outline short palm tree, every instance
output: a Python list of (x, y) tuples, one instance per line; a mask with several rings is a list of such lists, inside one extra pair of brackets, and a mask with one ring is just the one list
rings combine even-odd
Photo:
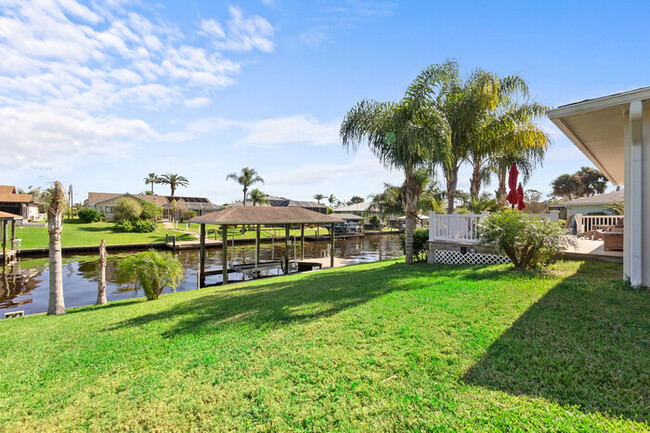
[(226, 180), (233, 180), (243, 186), (243, 205), (246, 206), (247, 192), (250, 186), (256, 183), (260, 183), (264, 184), (264, 180), (259, 176), (256, 170), (252, 168), (244, 167), (239, 174), (233, 172), (226, 177)]
[(418, 168), (439, 160), (443, 155), (448, 142), (445, 124), (437, 107), (429, 97), (433, 86), (445, 81), (447, 75), (446, 66), (433, 65), (421, 73), (408, 87), (403, 98), (398, 102), (378, 102), (371, 100), (362, 100), (345, 115), (340, 128), (340, 134), (344, 146), (356, 150), (361, 142), (366, 142), (371, 150), (387, 168), (403, 169), (405, 177), (401, 197), (406, 216), (405, 233), (405, 261), (407, 265), (413, 264), (413, 232), (417, 215), (417, 203), (420, 190), (414, 174)]
[(63, 219), (68, 202), (65, 191), (61, 183), (56, 180), (53, 187), (47, 193), (47, 206), (48, 222), (49, 244), (49, 265), (50, 285), (49, 302), (47, 314), (54, 315), (65, 314), (66, 311), (63, 294), (62, 262), (61, 234), (63, 227)]
[(327, 197), (325, 197), (327, 200), (330, 206), (330, 207), (334, 207), (338, 200), (333, 194), (331, 194)]
[(175, 195), (176, 188), (180, 186), (185, 187), (189, 186), (189, 180), (183, 176), (176, 174), (166, 173), (158, 177), (158, 183), (165, 184), (169, 185), (171, 189), (171, 196), (174, 197)]
[(175, 289), (183, 278), (183, 268), (179, 260), (171, 252), (166, 252), (160, 253), (152, 250), (131, 255), (119, 262), (118, 267), (118, 281), (122, 283), (125, 282), (135, 282), (139, 287), (143, 289), (148, 300), (153, 300), (158, 299), (164, 288), (168, 286)]
[(313, 196), (314, 199), (318, 201), (316, 202), (319, 204), (321, 204), (321, 201), (326, 197), (322, 194), (318, 193)]
[(256, 189), (251, 190), (249, 194), (249, 198), (253, 205), (253, 206), (260, 205), (268, 204), (269, 202), (267, 195), (260, 190), (256, 188)]
[(149, 173), (147, 177), (143, 178), (146, 185), (151, 185), (151, 191), (150, 195), (154, 195), (154, 184), (159, 183), (160, 183), (160, 181), (157, 174), (155, 173)]

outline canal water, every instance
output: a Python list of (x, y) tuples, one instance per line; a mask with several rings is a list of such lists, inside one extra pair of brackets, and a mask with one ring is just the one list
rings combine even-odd
[[(23, 310), (26, 314), (46, 312), (49, 294), (49, 282), (48, 257), (40, 258), (23, 258), (8, 267), (6, 274), (0, 266), (0, 319), (7, 312)], [(67, 308), (94, 304), (97, 296), (98, 268), (98, 256), (93, 254), (63, 256), (63, 276), (64, 298)], [(402, 256), (398, 235), (374, 235), (363, 238), (336, 239), (335, 257), (349, 259), (358, 263), (370, 262)], [(140, 297), (144, 296), (141, 290), (136, 290), (133, 284), (118, 284), (116, 276), (116, 264), (130, 253), (109, 254), (107, 258), (106, 276), (108, 301)], [(176, 291), (197, 289), (198, 250), (186, 250), (176, 253), (184, 268), (184, 277)], [(254, 262), (255, 245), (236, 245), (228, 247), (229, 260), (236, 264)], [(284, 256), (284, 241), (273, 243), (261, 243), (260, 260), (278, 259)], [(328, 242), (324, 241), (305, 242), (305, 259), (325, 257), (328, 248)], [(206, 252), (206, 270), (216, 269), (221, 266), (221, 248), (208, 248)], [(291, 246), (291, 257), (300, 255), (299, 243)], [(217, 283), (221, 280), (220, 276), (211, 276), (206, 279), (207, 284)], [(240, 280), (244, 277), (240, 274), (229, 274), (231, 281)], [(166, 288), (163, 293), (170, 293), (172, 289)]]

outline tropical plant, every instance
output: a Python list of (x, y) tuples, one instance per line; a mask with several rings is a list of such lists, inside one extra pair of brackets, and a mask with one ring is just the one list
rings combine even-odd
[(140, 219), (152, 221), (159, 221), (162, 217), (162, 208), (156, 204), (145, 200), (141, 200), (140, 203), (141, 208), (141, 212), (139, 216)]
[(359, 204), (364, 202), (364, 200), (362, 197), (358, 196), (354, 195), (356, 196), (351, 197), (351, 199), (346, 202), (346, 205), (350, 205)]
[(149, 173), (144, 179), (145, 184), (147, 185), (151, 184), (150, 195), (154, 195), (154, 184), (159, 183), (161, 183), (159, 178), (157, 174), (155, 173)]
[(506, 210), (497, 212), (480, 219), (478, 228), (480, 243), (496, 247), (499, 252), (506, 255), (518, 269), (544, 268), (554, 260), (566, 242), (568, 232), (562, 228), (559, 223), (545, 218), (537, 218), (531, 217), (517, 210)]
[(381, 221), (378, 215), (371, 215), (369, 219), (368, 218), (368, 223), (374, 230), (378, 230), (381, 226)]
[(116, 204), (113, 208), (113, 210), (116, 221), (130, 220), (134, 219), (139, 218), (142, 212), (142, 206), (139, 200), (129, 197), (122, 197), (117, 200)]
[(81, 223), (88, 223), (97, 222), (101, 220), (100, 214), (97, 210), (88, 208), (86, 209), (82, 209), (77, 212), (77, 215)]
[(316, 203), (321, 204), (321, 201), (326, 197), (322, 194), (316, 194), (312, 197), (318, 202)]
[(226, 178), (226, 180), (233, 180), (242, 185), (243, 189), (243, 205), (246, 206), (247, 192), (250, 186), (256, 183), (260, 183), (264, 184), (264, 180), (259, 176), (256, 170), (252, 168), (245, 167), (241, 169), (240, 174), (234, 173), (229, 174)]
[(64, 301), (63, 290), (62, 267), (61, 233), (63, 228), (63, 219), (68, 202), (64, 188), (60, 182), (55, 181), (53, 187), (48, 190), (47, 197), (48, 230), (49, 238), (49, 276), (50, 282), (49, 302), (47, 314), (54, 315), (65, 314), (66, 310)]
[[(415, 230), (413, 234), (414, 238), (413, 243), (413, 254), (415, 262), (427, 262), (428, 250), (429, 231), (425, 229), (423, 230)], [(402, 251), (405, 251), (405, 234), (400, 234), (400, 244)]]
[(121, 220), (116, 223), (114, 227), (116, 231), (121, 232), (146, 233), (150, 233), (156, 230), (156, 222), (142, 219), (135, 218), (133, 219), (127, 219)]
[(136, 288), (141, 288), (144, 292), (148, 300), (156, 300), (166, 286), (175, 289), (183, 278), (183, 268), (179, 260), (171, 253), (167, 252), (163, 253), (159, 253), (152, 250), (131, 255), (119, 262), (117, 267), (118, 273), (118, 280), (120, 283), (131, 282), (136, 282)]
[(446, 81), (447, 66), (433, 65), (421, 73), (408, 87), (402, 99), (398, 102), (378, 102), (371, 100), (362, 100), (345, 115), (341, 125), (340, 134), (344, 146), (356, 150), (361, 142), (366, 142), (371, 150), (386, 167), (401, 169), (405, 177), (401, 196), (406, 216), (405, 235), (405, 262), (409, 265), (413, 263), (413, 232), (417, 215), (418, 187), (415, 177), (415, 172), (418, 168), (439, 160), (442, 154), (446, 154), (447, 140), (447, 131), (440, 112), (430, 96), (436, 86)]
[(476, 126), (477, 130), (471, 132), (468, 149), (468, 159), (472, 166), (472, 175), (470, 181), (470, 193), (473, 199), (479, 199), (481, 184), (490, 175), (489, 162), (496, 156), (506, 154), (521, 154), (534, 149), (536, 154), (541, 154), (540, 161), (543, 156), (550, 142), (548, 135), (533, 122), (545, 114), (548, 107), (529, 100), (529, 90), (527, 84), (520, 76), (516, 75), (500, 78), (495, 75), (480, 71), (478, 76), (490, 76), (485, 81), (486, 85), (483, 89), (487, 94), (478, 96), (485, 104), (483, 111), (477, 113), (481, 120)]
[(612, 203), (606, 204), (603, 206), (603, 210), (608, 211), (610, 214), (615, 215), (624, 215), (624, 203), (622, 202), (615, 202), (617, 203)]
[(477, 198), (470, 197), (469, 209), (472, 213), (479, 214), (487, 211), (494, 212), (499, 210), (498, 202), (488, 194), (486, 192)]
[(165, 184), (169, 185), (171, 190), (171, 196), (174, 197), (177, 187), (186, 187), (189, 185), (189, 181), (186, 177), (176, 174), (169, 173), (165, 173), (158, 177), (158, 183)]
[(330, 196), (325, 197), (329, 204), (332, 209), (337, 204), (338, 200), (333, 194), (328, 195)]
[(260, 205), (264, 205), (269, 203), (269, 200), (267, 199), (267, 195), (260, 190), (256, 188), (256, 189), (251, 190), (249, 194), (249, 198), (253, 205), (253, 206)]

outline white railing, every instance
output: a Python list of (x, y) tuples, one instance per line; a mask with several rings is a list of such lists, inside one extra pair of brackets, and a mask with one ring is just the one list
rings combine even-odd
[(622, 215), (589, 215), (575, 214), (576, 226), (576, 234), (579, 235), (592, 230), (597, 226), (612, 226), (616, 225), (616, 224), (625, 217)]
[[(489, 213), (477, 214), (436, 214), (432, 212), (429, 219), (429, 241), (438, 241), (459, 242), (474, 243), (478, 242), (478, 223), (481, 217), (489, 215)], [(532, 218), (547, 218), (554, 221), (559, 221), (559, 211), (551, 211), (546, 214), (525, 214)]]

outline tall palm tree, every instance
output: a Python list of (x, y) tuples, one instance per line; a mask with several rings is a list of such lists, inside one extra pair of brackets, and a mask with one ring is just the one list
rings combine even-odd
[(47, 314), (54, 315), (65, 314), (66, 311), (63, 294), (62, 263), (61, 234), (63, 227), (63, 219), (67, 205), (67, 199), (65, 190), (60, 182), (55, 181), (53, 187), (48, 192), (47, 203), (49, 246), (49, 263), (50, 285), (49, 302)]
[(246, 206), (246, 201), (248, 188), (253, 184), (258, 183), (264, 184), (264, 180), (259, 176), (256, 170), (252, 168), (244, 167), (239, 174), (233, 172), (226, 177), (226, 180), (233, 180), (243, 186), (243, 205)]
[(176, 174), (166, 173), (158, 177), (159, 182), (157, 183), (165, 184), (169, 185), (171, 189), (171, 196), (174, 197), (175, 195), (176, 188), (180, 186), (185, 187), (189, 186), (189, 180), (183, 176)]
[(260, 190), (256, 188), (251, 190), (249, 194), (249, 198), (253, 205), (253, 206), (260, 205), (268, 204), (269, 200), (267, 199), (267, 195)]
[(403, 169), (405, 178), (402, 190), (402, 201), (406, 216), (405, 233), (405, 262), (408, 266), (413, 263), (413, 232), (417, 215), (417, 206), (419, 190), (415, 177), (416, 168), (424, 166), (431, 160), (437, 160), (445, 154), (444, 150), (447, 146), (446, 129), (439, 111), (431, 99), (432, 88), (446, 81), (447, 71), (445, 66), (433, 65), (421, 73), (408, 87), (403, 98), (398, 102), (378, 102), (371, 100), (362, 100), (345, 115), (340, 130), (343, 146), (357, 150), (360, 143), (366, 142), (371, 150), (387, 168)]
[[(548, 108), (535, 102), (530, 102), (528, 86), (524, 80), (517, 75), (492, 80), (488, 89), (488, 95), (485, 99), (489, 101), (483, 113), (478, 113), (483, 120), (477, 125), (478, 129), (472, 135), (472, 139), (468, 148), (468, 158), (472, 166), (472, 176), (470, 182), (470, 194), (474, 200), (478, 200), (482, 182), (484, 180), (488, 161), (502, 154), (515, 154), (534, 149), (537, 155), (541, 154), (542, 158), (550, 142), (548, 135), (532, 121), (544, 115)], [(530, 164), (537, 160), (529, 159)], [(491, 84), (496, 87), (491, 90)]]
[(151, 186), (151, 192), (150, 196), (154, 194), (154, 184), (159, 183), (160, 183), (160, 179), (156, 173), (149, 173), (147, 177), (143, 178), (146, 185), (150, 184)]
[(337, 203), (338, 199), (332, 194), (326, 197), (326, 198), (331, 208), (333, 208), (336, 203)]
[(322, 194), (318, 193), (313, 196), (314, 199), (318, 201), (316, 202), (319, 204), (321, 204), (321, 201), (326, 197)]

